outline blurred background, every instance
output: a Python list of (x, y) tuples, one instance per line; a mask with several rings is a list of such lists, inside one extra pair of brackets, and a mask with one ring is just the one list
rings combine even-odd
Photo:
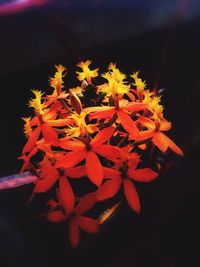
[(67, 231), (64, 226), (52, 225), (43, 218), (37, 218), (38, 211), (37, 205), (27, 206), (27, 201), (31, 193), (32, 186), (0, 192), (0, 266), (73, 266), (154, 267), (200, 267), (200, 261), (200, 183), (199, 158), (200, 144), (199, 102), (200, 93), (200, 0), (138, 0), (134, 1), (128, 0), (121, 1), (115, 0), (79, 0), (75, 1), (61, 0), (2, 0), (0, 4), (0, 79), (1, 83), (0, 106), (1, 129), (0, 134), (1, 146), (0, 177), (20, 172), (21, 162), (17, 160), (26, 141), (23, 132), (23, 122), (20, 117), (30, 116), (31, 112), (27, 107), (28, 99), (32, 98), (31, 89), (49, 90), (48, 78), (54, 74), (54, 64), (62, 64), (68, 68), (67, 84), (71, 85), (74, 80), (69, 76), (75, 72), (75, 66), (80, 60), (91, 59), (94, 67), (98, 67), (104, 72), (109, 62), (116, 62), (118, 67), (127, 74), (139, 70), (142, 76), (147, 82), (149, 88), (165, 89), (162, 99), (166, 109), (165, 114), (167, 119), (173, 122), (173, 128), (170, 135), (185, 152), (184, 159), (174, 159), (173, 167), (169, 174), (148, 185), (138, 185), (144, 210), (139, 218), (126, 207), (103, 228), (100, 234), (96, 236), (83, 235), (80, 247), (75, 251), (70, 249), (67, 239)]

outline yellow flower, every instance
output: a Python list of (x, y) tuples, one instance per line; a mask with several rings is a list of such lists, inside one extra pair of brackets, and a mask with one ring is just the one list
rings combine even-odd
[(144, 103), (148, 105), (148, 109), (152, 112), (152, 119), (156, 120), (157, 121), (161, 119), (162, 121), (163, 117), (163, 107), (160, 103), (161, 101), (161, 97), (159, 96), (153, 96), (154, 93), (149, 91), (150, 90), (145, 90), (143, 93), (144, 97), (143, 102)]
[(144, 90), (143, 92), (144, 100), (143, 98), (143, 103), (148, 104), (152, 101), (152, 97), (154, 94), (154, 93), (148, 90)]
[(69, 90), (70, 93), (74, 93), (76, 95), (80, 97), (83, 97), (82, 88), (78, 86), (79, 87), (71, 88)]
[(75, 72), (79, 75), (77, 76), (78, 80), (82, 81), (86, 79), (89, 85), (90, 83), (91, 85), (91, 78), (94, 78), (98, 76), (98, 68), (93, 70), (90, 70), (89, 65), (93, 62), (89, 60), (88, 60), (84, 62), (82, 61), (78, 64), (76, 65), (83, 70), (81, 71), (83, 72)]
[(82, 110), (80, 114), (76, 113), (76, 112), (71, 115), (70, 117), (74, 122), (74, 126), (70, 125), (66, 132), (69, 137), (78, 137), (82, 136), (82, 137), (86, 135), (91, 134), (98, 130), (99, 129), (95, 126), (98, 124), (87, 124), (85, 119), (88, 113)]
[(21, 119), (25, 122), (24, 127), (24, 133), (27, 138), (31, 135), (32, 131), (31, 124), (30, 125), (31, 117), (24, 117)]
[(42, 97), (43, 93), (40, 91), (36, 90), (32, 90), (32, 91), (35, 96), (35, 98), (30, 100), (28, 105), (30, 106), (28, 107), (33, 107), (35, 111), (36, 114), (44, 114), (43, 110), (44, 106), (44, 103), (42, 103)]
[(126, 82), (124, 81), (126, 77), (126, 75), (121, 72), (120, 72), (118, 68), (116, 68), (116, 64), (111, 63), (108, 68), (108, 72), (107, 72), (101, 76), (106, 79), (108, 82), (98, 87), (99, 91), (101, 91), (106, 94), (107, 97), (112, 96), (114, 97), (119, 96), (120, 98), (129, 91), (130, 87), (129, 85), (125, 84)]
[(139, 73), (139, 71), (138, 71), (134, 73), (130, 76), (134, 79), (134, 81), (133, 85), (136, 86), (138, 91), (139, 91), (143, 90), (146, 86), (146, 82), (144, 81), (142, 81), (142, 79), (138, 77)]
[(56, 91), (58, 95), (61, 93), (61, 90), (63, 86), (63, 78), (66, 74), (67, 73), (66, 70), (67, 70), (64, 66), (60, 65), (55, 65), (55, 67), (57, 70), (54, 75), (54, 77), (50, 77), (50, 84)]

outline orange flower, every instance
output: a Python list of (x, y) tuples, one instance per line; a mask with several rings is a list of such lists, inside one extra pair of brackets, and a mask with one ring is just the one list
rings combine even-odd
[(129, 136), (130, 140), (145, 140), (151, 138), (152, 143), (160, 150), (164, 153), (166, 152), (169, 147), (174, 153), (175, 153), (181, 156), (183, 156), (183, 152), (182, 151), (170, 138), (165, 135), (162, 131), (168, 131), (171, 127), (171, 123), (165, 120), (161, 121), (160, 125), (155, 125), (157, 124), (148, 118), (142, 116), (138, 119), (138, 123), (147, 128), (147, 130), (141, 131), (135, 136), (133, 132), (133, 134)]
[(36, 193), (43, 193), (49, 190), (55, 183), (58, 179), (60, 175), (59, 174), (58, 170), (53, 166), (49, 160), (45, 158), (40, 164), (41, 171), (40, 174), (40, 179), (36, 182), (36, 186), (34, 188), (33, 192)]
[(85, 110), (88, 112), (94, 112), (89, 115), (90, 120), (95, 119), (99, 120), (112, 117), (116, 114), (117, 117), (119, 121), (125, 130), (130, 134), (134, 132), (137, 134), (139, 132), (137, 127), (132, 119), (127, 113), (127, 111), (130, 112), (137, 112), (145, 109), (146, 108), (146, 104), (134, 102), (128, 103), (125, 104), (124, 101), (119, 101), (119, 108), (113, 107), (96, 107), (86, 108)]
[(62, 176), (66, 177), (67, 180), (68, 176), (70, 178), (79, 178), (85, 175), (86, 175), (86, 171), (85, 166), (80, 166), (72, 168), (57, 168), (55, 167), (56, 155), (54, 158), (50, 159), (46, 156), (40, 164), (40, 169), (39, 178), (36, 182), (36, 184), (33, 190), (34, 193), (44, 193), (48, 191)]
[(86, 142), (75, 140), (68, 140), (62, 139), (59, 143), (60, 147), (64, 149), (71, 150), (71, 151), (66, 153), (66, 155), (61, 158), (56, 164), (56, 167), (63, 168), (68, 168), (73, 167), (84, 159), (85, 159), (85, 163), (88, 177), (92, 183), (93, 183), (97, 186), (101, 185), (103, 178), (103, 171), (101, 163), (97, 155), (98, 154), (110, 160), (120, 157), (120, 152), (119, 148), (113, 146), (108, 144), (102, 144), (105, 142), (113, 135), (115, 128), (113, 127), (107, 127), (102, 130), (98, 133), (96, 135), (91, 141), (86, 140)]
[(105, 167), (103, 168), (104, 172), (104, 178), (109, 178), (109, 180), (104, 183), (96, 192), (96, 197), (98, 201), (100, 201), (108, 199), (114, 197), (117, 193), (122, 185), (123, 185), (125, 197), (130, 207), (137, 213), (139, 213), (141, 209), (141, 206), (139, 196), (135, 187), (132, 181), (143, 182), (149, 182), (155, 179), (158, 175), (158, 174), (151, 169), (149, 168), (144, 168), (136, 169), (137, 165), (133, 166), (135, 167), (130, 167), (126, 166), (123, 168), (118, 169), (120, 170), (110, 169)]
[(80, 237), (79, 236), (79, 228), (89, 233), (97, 233), (99, 229), (99, 225), (98, 220), (94, 219), (88, 217), (83, 215), (86, 212), (91, 209), (94, 205), (96, 201), (95, 195), (92, 193), (85, 195), (75, 207), (75, 197), (73, 192), (69, 183), (65, 177), (61, 177), (59, 181), (60, 185), (59, 194), (59, 203), (57, 203), (58, 206), (61, 205), (62, 209), (55, 209), (55, 204), (53, 201), (53, 210), (48, 213), (47, 218), (50, 221), (56, 223), (64, 221), (68, 219), (69, 221), (69, 236), (72, 247), (76, 247), (78, 245)]
[[(35, 127), (36, 126), (37, 127), (33, 130), (28, 132), (29, 136), (28, 140), (26, 144), (23, 149), (22, 153), (24, 154), (31, 151), (35, 145), (41, 133), (42, 133), (43, 136), (46, 142), (51, 142), (55, 144), (55, 146), (58, 142), (58, 139), (57, 134), (54, 128), (52, 127), (60, 127), (68, 125), (72, 120), (68, 118), (62, 119), (56, 119), (57, 113), (57, 109), (44, 109), (44, 103), (41, 103), (41, 96), (42, 96), (41, 92), (37, 91), (33, 91), (36, 97), (36, 98), (31, 100), (30, 102), (30, 106), (35, 108), (36, 116), (31, 120), (30, 125)], [(26, 119), (26, 124), (28, 123), (27, 120)]]

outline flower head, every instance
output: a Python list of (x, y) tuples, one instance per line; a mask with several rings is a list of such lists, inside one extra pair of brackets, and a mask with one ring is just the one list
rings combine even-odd
[(61, 92), (61, 90), (63, 86), (63, 78), (66, 74), (66, 68), (62, 65), (55, 65), (56, 70), (57, 70), (54, 75), (54, 77), (50, 77), (50, 85), (56, 90), (57, 94), (60, 94)]
[(128, 93), (130, 86), (124, 81), (126, 77), (126, 75), (121, 72), (120, 71), (117, 67), (116, 69), (116, 64), (111, 63), (108, 67), (108, 72), (107, 72), (101, 76), (106, 79), (108, 82), (98, 87), (100, 91), (106, 94), (106, 96), (110, 97), (111, 96), (115, 97), (118, 96), (121, 98), (124, 94)]
[(92, 134), (97, 131), (98, 131), (97, 124), (92, 124), (86, 123), (86, 120), (87, 112), (83, 111), (82, 110), (80, 114), (79, 114), (75, 112), (72, 114), (71, 114), (69, 118), (71, 118), (73, 122), (73, 125), (69, 125), (69, 128), (66, 129), (66, 133), (68, 137), (78, 137), (83, 136), (81, 137), (88, 136), (88, 134)]
[[(22, 171), (29, 170), (34, 171), (37, 178), (30, 180), (35, 183), (33, 190), (33, 196), (47, 192), (51, 199), (48, 203), (49, 209), (47, 216), (48, 220), (55, 223), (67, 221), (69, 228), (69, 237), (72, 247), (76, 247), (79, 242), (81, 229), (89, 233), (98, 233), (99, 226), (108, 220), (120, 206), (124, 199), (134, 212), (140, 213), (141, 209), (140, 193), (137, 187), (138, 182), (147, 183), (157, 178), (162, 168), (161, 157), (163, 162), (167, 161), (165, 154), (169, 149), (178, 155), (183, 156), (183, 152), (165, 133), (171, 129), (171, 123), (164, 117), (164, 108), (161, 102), (161, 96), (156, 94), (154, 90), (145, 89), (147, 83), (139, 77), (139, 72), (135, 72), (130, 76), (134, 79), (133, 88), (128, 80), (127, 75), (122, 72), (112, 62), (108, 67), (107, 72), (101, 75), (104, 80), (100, 79), (93, 83), (93, 78), (98, 77), (98, 69), (90, 69), (91, 60), (87, 60), (76, 65), (82, 70), (77, 72), (79, 84), (63, 90), (64, 84), (63, 78), (66, 74), (66, 68), (61, 65), (55, 65), (56, 71), (50, 81), (53, 91), (51, 95), (46, 95), (40, 91), (33, 89), (34, 98), (29, 101), (29, 106), (34, 108), (35, 113), (32, 117), (24, 118), (24, 131), (27, 141), (19, 158), (23, 161)], [(107, 204), (106, 199), (112, 200), (111, 208), (95, 219), (92, 218), (91, 208), (96, 208), (96, 202)], [(99, 213), (98, 207), (94, 214)]]
[(83, 72), (75, 72), (79, 75), (77, 77), (79, 81), (82, 81), (86, 79), (89, 84), (91, 84), (92, 80), (92, 78), (94, 78), (98, 76), (98, 68), (94, 69), (95, 70), (90, 70), (89, 65), (93, 62), (89, 60), (86, 61), (82, 61), (76, 65), (83, 70), (81, 71)]
[(24, 134), (25, 134), (27, 138), (32, 134), (31, 119), (31, 117), (26, 117), (22, 118), (25, 123), (24, 126)]
[(37, 90), (32, 90), (32, 91), (35, 96), (35, 98), (31, 99), (29, 102), (29, 107), (33, 107), (34, 109), (36, 114), (44, 114), (43, 107), (44, 109), (44, 103), (42, 103), (42, 99), (43, 93), (41, 91)]
[(146, 82), (145, 81), (141, 81), (143, 80), (137, 76), (139, 76), (139, 71), (138, 71), (134, 73), (130, 76), (134, 79), (134, 81), (133, 85), (136, 86), (137, 90), (141, 91), (141, 90), (145, 89), (146, 85)]

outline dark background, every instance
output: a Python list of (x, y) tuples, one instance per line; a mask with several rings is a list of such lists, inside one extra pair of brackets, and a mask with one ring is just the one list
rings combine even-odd
[(164, 88), (163, 100), (166, 118), (174, 123), (170, 135), (184, 151), (185, 157), (181, 159), (175, 157), (170, 172), (151, 184), (138, 186), (142, 203), (142, 212), (140, 216), (135, 215), (125, 206), (111, 221), (102, 228), (101, 233), (95, 236), (81, 234), (81, 243), (78, 249), (73, 251), (68, 244), (66, 227), (47, 223), (44, 218), (37, 217), (39, 213), (37, 201), (28, 208), (27, 201), (31, 193), (32, 186), (0, 192), (0, 266), (76, 266), (157, 267), (200, 267), (200, 261), (200, 181), (199, 161), (200, 141), (199, 106), (200, 96), (200, 6), (199, 0), (181, 1), (113, 1), (49, 1), (42, 5), (22, 10), (18, 9), (3, 15), (0, 8), (0, 88), (0, 114), (1, 122), (0, 134), (1, 146), (0, 177), (19, 172), (21, 164), (17, 159), (25, 142), (21, 117), (27, 116), (31, 113), (27, 106), (28, 99), (32, 98), (31, 89), (40, 89), (48, 92), (48, 77), (54, 74), (54, 64), (64, 64), (70, 71), (65, 83), (71, 85), (73, 80), (70, 76), (75, 70), (75, 65), (81, 60), (90, 59), (104, 72), (109, 62), (116, 62), (120, 69), (127, 73), (139, 70), (150, 88)]

